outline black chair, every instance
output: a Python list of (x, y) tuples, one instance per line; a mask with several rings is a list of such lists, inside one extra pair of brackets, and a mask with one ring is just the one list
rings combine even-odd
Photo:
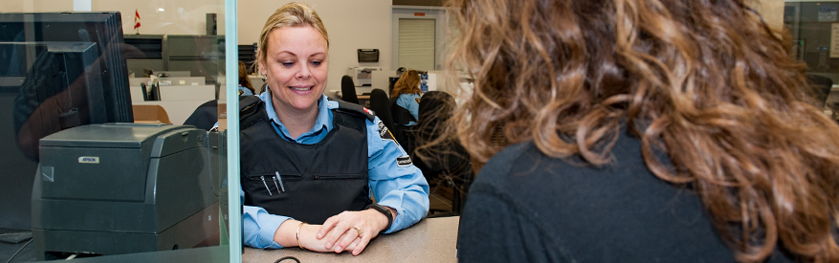
[(391, 113), (388, 96), (383, 90), (379, 89), (373, 89), (370, 94), (370, 108), (379, 118), (390, 131), (394, 131), (394, 122)]
[(356, 103), (354, 104), (359, 104), (359, 102), (356, 91), (354, 83), (351, 77), (347, 75), (342, 76), (341, 87), (342, 97), (341, 99), (347, 102)]
[(411, 121), (416, 121), (407, 109), (406, 110), (397, 104), (398, 97), (389, 99), (389, 106), (394, 125), (393, 134), (395, 138), (407, 153), (412, 154), (416, 146), (415, 139), (417, 130), (417, 126), (405, 126)]
[[(467, 151), (455, 138), (446, 138), (447, 142), (431, 147), (417, 149), (412, 159), (414, 163), (422, 172), (431, 185), (438, 189), (442, 186), (450, 187), (453, 191), (452, 211), (430, 211), (430, 217), (459, 215), (466, 200), (466, 193), (474, 177), (474, 172)], [(416, 135), (417, 145), (425, 144), (442, 136), (442, 131), (451, 115), (455, 106), (454, 98), (450, 94), (440, 91), (429, 91), (423, 95), (419, 105), (418, 126)]]
[(197, 127), (195, 128), (203, 129), (208, 131), (215, 126), (218, 121), (218, 104), (216, 100), (211, 100), (202, 104), (185, 120), (184, 125), (192, 125)]

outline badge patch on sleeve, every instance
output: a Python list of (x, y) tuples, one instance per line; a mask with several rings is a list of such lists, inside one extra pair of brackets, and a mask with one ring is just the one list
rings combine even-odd
[(398, 166), (403, 167), (409, 166), (413, 164), (412, 163), (411, 160), (409, 156), (400, 156), (402, 157), (397, 157), (397, 162)]
[(384, 124), (383, 122), (379, 121), (378, 124), (379, 133), (381, 138), (386, 140), (390, 140), (396, 142), (395, 138), (393, 136)]

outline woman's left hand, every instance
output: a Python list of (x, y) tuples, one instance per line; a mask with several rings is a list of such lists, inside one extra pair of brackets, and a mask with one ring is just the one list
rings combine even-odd
[(324, 243), (325, 249), (340, 253), (346, 250), (352, 250), (352, 255), (358, 255), (365, 249), (370, 240), (378, 235), (387, 225), (387, 217), (378, 211), (371, 209), (360, 211), (346, 211), (331, 217), (326, 220), (317, 233), (317, 238), (321, 239), (325, 238)]

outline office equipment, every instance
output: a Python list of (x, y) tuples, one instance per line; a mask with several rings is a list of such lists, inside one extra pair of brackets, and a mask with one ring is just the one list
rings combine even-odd
[(350, 67), (347, 72), (347, 75), (351, 77), (356, 86), (372, 86), (372, 71), (381, 71), (381, 68), (375, 67)]
[(358, 57), (358, 61), (359, 63), (370, 62), (378, 62), (379, 60), (379, 50), (377, 49), (358, 49), (357, 53)]
[(191, 76), (204, 77), (207, 84), (216, 84), (219, 70), (219, 59), (223, 53), (221, 49), (224, 45), (218, 44), (224, 40), (224, 36), (210, 35), (167, 35), (168, 55), (167, 69), (173, 71), (189, 71)]
[[(257, 44), (255, 43), (251, 45), (238, 45), (239, 60), (246, 64), (248, 74), (254, 74), (254, 69), (253, 65), (256, 60)], [(258, 87), (257, 85), (254, 85), (254, 89)]]
[(189, 71), (166, 71), (160, 70), (162, 71), (155, 71), (155, 75), (160, 78), (165, 78), (170, 77), (174, 78), (175, 77), (191, 77), (191, 72)]
[(124, 35), (125, 49), (125, 55), (128, 72), (133, 73), (135, 77), (139, 77), (150, 76), (152, 72), (156, 73), (165, 70), (165, 63), (166, 43), (164, 35)]
[(217, 35), (217, 14), (215, 13), (207, 13), (206, 16), (206, 35)]
[[(29, 230), (31, 226), (31, 210), (30, 201), (33, 182), (32, 177), (36, 170), (38, 155), (38, 140), (48, 134), (77, 125), (100, 122), (133, 121), (125, 60), (119, 48), (123, 42), (120, 13), (98, 12), (94, 13), (0, 13), (0, 42), (13, 42), (26, 46), (22, 50), (14, 48), (1, 60), (0, 79), (4, 80), (0, 88), (0, 105), (8, 105), (0, 109), (0, 144), (5, 151), (0, 161), (0, 167), (4, 167), (3, 182), (0, 188), (0, 228)], [(71, 49), (67, 52), (58, 52), (56, 48), (62, 45)]]
[(94, 42), (99, 54), (99, 70), (102, 80), (103, 92), (102, 96), (105, 100), (105, 110), (108, 114), (107, 122), (131, 121), (133, 117), (131, 110), (130, 98), (126, 64), (121, 47), (124, 43), (122, 31), (121, 16), (119, 12), (72, 13), (67, 12), (63, 13), (0, 13), (0, 42), (38, 42), (53, 41), (76, 42)]
[(208, 132), (189, 126), (178, 126), (159, 124), (113, 123), (85, 125), (65, 130), (41, 139), (41, 156), (32, 193), (32, 225), (34, 245), (38, 259), (62, 258), (72, 254), (91, 255), (107, 255), (186, 248), (192, 248), (218, 231), (218, 194), (213, 180), (208, 147)]

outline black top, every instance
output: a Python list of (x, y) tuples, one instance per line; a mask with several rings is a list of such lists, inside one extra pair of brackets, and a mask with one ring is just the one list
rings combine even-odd
[[(461, 262), (734, 262), (734, 254), (719, 236), (697, 196), (691, 190), (669, 184), (655, 177), (643, 164), (639, 139), (622, 134), (613, 150), (614, 157), (611, 164), (600, 168), (585, 164), (577, 159), (572, 165), (569, 160), (553, 159), (544, 155), (530, 142), (510, 146), (490, 159), (483, 168), (471, 187), (461, 220), (458, 242), (459, 258)], [(777, 250), (768, 262), (792, 262)]]

